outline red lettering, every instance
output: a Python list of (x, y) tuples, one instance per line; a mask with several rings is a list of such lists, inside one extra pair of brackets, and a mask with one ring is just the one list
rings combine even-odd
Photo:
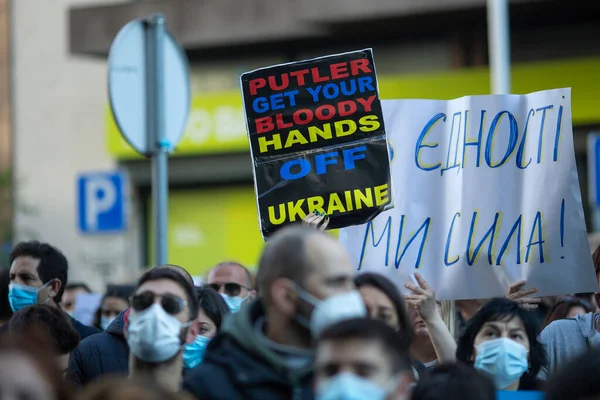
[(344, 63), (340, 63), (332, 64), (330, 65), (331, 75), (332, 80), (341, 79), (345, 78), (349, 76), (348, 71), (347, 62), (342, 62)]
[(376, 97), (377, 96), (373, 95), (368, 98), (369, 99), (358, 98), (355, 100), (359, 103), (364, 106), (365, 112), (371, 112), (372, 106), (372, 104)]
[(372, 70), (368, 67), (369, 63), (369, 60), (365, 59), (358, 59), (356, 60), (351, 60), (350, 63), (351, 73), (354, 77), (354, 75), (359, 75), (359, 71), (367, 74), (372, 72)]
[(255, 119), (256, 130), (258, 134), (259, 134), (272, 131), (275, 127), (272, 121), (272, 117), (261, 117), (263, 118), (259, 118)]
[(331, 79), (327, 76), (322, 77), (320, 76), (318, 67), (313, 67), (312, 69), (311, 67), (312, 79), (314, 83), (316, 83), (325, 82), (330, 80)]
[[(330, 119), (334, 117), (336, 111), (334, 106), (332, 105), (321, 105), (315, 110), (315, 114), (318, 119), (321, 120), (325, 120)], [(325, 110), (327, 110), (327, 114), (322, 113)]]
[(295, 71), (289, 73), (289, 75), (296, 78), (298, 86), (302, 86), (306, 85), (305, 78), (305, 77), (309, 72), (308, 68), (303, 70)]
[(251, 80), (249, 83), (250, 94), (252, 95), (256, 95), (259, 88), (262, 88), (266, 86), (266, 82), (264, 78), (258, 78)]
[(283, 119), (283, 115), (281, 114), (277, 114), (276, 117), (276, 122), (278, 129), (282, 129), (289, 128), (293, 126), (293, 123), (290, 122), (286, 123), (285, 122)]
[(268, 79), (269, 83), (269, 87), (273, 90), (282, 90), (286, 89), (289, 85), (289, 78), (288, 74), (281, 74), (281, 85), (277, 85), (277, 83), (275, 79), (275, 76), (269, 76)]
[[(293, 115), (293, 119), (295, 123), (300, 125), (307, 124), (313, 120), (314, 116), (313, 112), (309, 109), (300, 109), (302, 110), (297, 110)], [(304, 119), (301, 118), (302, 115), (304, 115)]]
[(348, 116), (353, 114), (357, 111), (357, 107), (355, 102), (351, 101), (343, 101), (338, 103), (339, 115), (340, 116)]

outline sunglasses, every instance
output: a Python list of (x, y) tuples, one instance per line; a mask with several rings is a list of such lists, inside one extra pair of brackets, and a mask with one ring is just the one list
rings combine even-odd
[(160, 302), (161, 306), (167, 314), (174, 315), (180, 313), (187, 304), (188, 302), (172, 294), (158, 295), (150, 291), (146, 291), (132, 296), (130, 302), (134, 310), (140, 312), (150, 307), (154, 304), (157, 297), (160, 297)]
[(221, 284), (215, 283), (207, 285), (209, 287), (213, 289), (218, 292), (219, 292), (221, 288), (224, 288), (224, 292), (229, 296), (234, 297), (238, 296), (241, 292), (242, 288), (244, 288), (248, 290), (252, 290), (251, 289), (237, 283), (230, 282), (232, 283), (227, 283)]

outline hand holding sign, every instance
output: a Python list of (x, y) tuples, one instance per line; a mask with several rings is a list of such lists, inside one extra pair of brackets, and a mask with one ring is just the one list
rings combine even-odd
[(510, 286), (506, 298), (514, 301), (520, 304), (523, 309), (532, 310), (538, 308), (538, 304), (542, 301), (540, 298), (525, 297), (537, 293), (538, 290), (536, 288), (526, 289), (521, 289), (527, 282), (523, 280), (516, 283)]
[(415, 273), (414, 276), (419, 286), (416, 286), (412, 284), (404, 284), (405, 287), (413, 292), (413, 295), (404, 296), (407, 304), (413, 306), (426, 323), (440, 317), (440, 313), (438, 309), (435, 293), (424, 279), (419, 273)]
[(322, 215), (317, 212), (319, 211), (315, 211), (307, 215), (307, 217), (303, 219), (302, 224), (303, 226), (310, 227), (324, 231), (327, 227), (329, 223), (329, 217), (324, 214)]

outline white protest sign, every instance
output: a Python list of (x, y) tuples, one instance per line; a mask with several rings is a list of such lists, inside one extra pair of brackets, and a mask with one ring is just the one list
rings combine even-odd
[(83, 324), (91, 326), (93, 322), (94, 316), (96, 312), (101, 305), (103, 295), (99, 293), (84, 293), (76, 295), (76, 298), (74, 314), (74, 318)]
[(435, 290), (439, 299), (476, 299), (505, 295), (510, 284), (526, 278), (528, 287), (538, 287), (540, 296), (582, 292), (594, 292), (598, 290), (587, 238), (574, 153), (569, 89), (558, 89), (522, 95), (472, 96), (449, 101), (425, 100), (399, 100), (383, 101), (384, 118), (393, 155), (391, 167), (397, 202), (394, 209), (381, 214), (368, 224), (340, 230), (340, 242), (348, 249), (359, 272), (376, 272), (386, 275), (399, 286), (412, 281), (411, 274), (418, 270)]

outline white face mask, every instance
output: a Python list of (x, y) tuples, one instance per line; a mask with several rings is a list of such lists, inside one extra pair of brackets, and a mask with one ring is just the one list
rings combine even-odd
[(115, 317), (109, 317), (101, 316), (100, 323), (100, 327), (104, 330), (106, 330), (111, 323), (115, 320)]
[(484, 372), (491, 376), (497, 389), (504, 389), (519, 380), (524, 373), (528, 370), (528, 351), (526, 347), (508, 338), (498, 338), (481, 343), (477, 348), (477, 354), (474, 365), (475, 368)]
[(136, 357), (142, 361), (155, 363), (167, 361), (177, 355), (181, 350), (183, 345), (181, 339), (181, 329), (186, 327), (190, 324), (183, 324), (175, 317), (169, 314), (158, 304), (153, 304), (152, 306), (140, 312), (136, 312), (129, 317), (129, 321), (127, 333), (127, 342), (131, 351)]
[[(314, 306), (310, 319), (309, 326), (313, 337), (317, 338), (326, 328), (340, 321), (355, 318), (366, 317), (367, 311), (359, 292), (355, 290), (335, 295), (327, 298), (323, 300), (319, 300), (301, 288), (297, 287), (300, 297), (307, 302)], [(306, 325), (305, 319), (300, 316), (295, 317), (301, 324)]]

